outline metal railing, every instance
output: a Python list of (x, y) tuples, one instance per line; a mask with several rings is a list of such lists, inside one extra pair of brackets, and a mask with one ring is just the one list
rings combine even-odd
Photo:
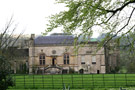
[(61, 89), (65, 86), (66, 87), (70, 87), (71, 89), (86, 88), (112, 88), (129, 87), (135, 87), (135, 74), (67, 74), (51, 75), (20, 75), (14, 74), (13, 77), (14, 83), (15, 81), (15, 85), (14, 87), (10, 87), (8, 88), (21, 89), (53, 89)]

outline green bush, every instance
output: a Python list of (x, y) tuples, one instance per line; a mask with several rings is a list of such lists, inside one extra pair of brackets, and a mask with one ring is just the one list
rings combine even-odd
[(13, 86), (13, 81), (11, 76), (10, 75), (10, 65), (5, 57), (1, 56), (0, 57), (0, 90), (4, 90), (8, 89), (9, 86)]
[(17, 68), (17, 74), (27, 74), (28, 72), (28, 70), (25, 63), (24, 65), (23, 63), (22, 68), (23, 69)]
[(74, 69), (70, 68), (69, 69), (69, 74), (71, 74), (75, 73)]
[(130, 63), (129, 64), (127, 68), (128, 70), (128, 73), (135, 73), (135, 61)]

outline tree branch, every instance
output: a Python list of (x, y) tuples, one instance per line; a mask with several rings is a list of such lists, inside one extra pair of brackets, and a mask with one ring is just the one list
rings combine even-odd
[[(135, 0), (132, 1), (130, 1), (126, 3), (122, 6), (121, 7), (114, 10), (109, 10), (103, 9), (98, 7), (99, 10), (108, 11), (106, 12), (111, 12), (113, 14), (104, 22), (104, 21), (98, 24), (95, 25), (100, 25), (104, 23), (106, 23), (116, 14), (116, 12), (120, 11), (125, 7), (130, 4), (135, 3)], [(92, 7), (94, 7), (93, 5)]]
[(126, 26), (128, 26), (129, 23), (135, 9), (134, 7), (133, 9), (127, 22), (122, 28), (117, 31), (117, 33), (107, 40), (104, 44), (105, 46), (111, 39), (112, 41), (112, 37), (113, 39), (116, 35), (117, 37), (117, 34), (123, 30)]
[(120, 11), (128, 5), (134, 3), (135, 3), (135, 0), (132, 0), (126, 3), (122, 6), (121, 7), (114, 10), (106, 10), (104, 11), (110, 12), (115, 14), (117, 11)]
[[(2, 39), (1, 45), (2, 49), (5, 43), (10, 41), (15, 30), (16, 30), (17, 26), (15, 26), (12, 31), (8, 38), (5, 37), (4, 39), (7, 39), (5, 40)], [(10, 43), (7, 44), (10, 45)]]
[(12, 22), (13, 17), (14, 16), (12, 16), (7, 24), (5, 29), (4, 30), (4, 31), (1, 35), (1, 41), (8, 30), (11, 25), (12, 25), (13, 21)]

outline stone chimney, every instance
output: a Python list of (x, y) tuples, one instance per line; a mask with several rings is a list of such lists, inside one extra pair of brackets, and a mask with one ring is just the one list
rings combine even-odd
[(35, 34), (31, 34), (31, 38), (30, 39), (34, 40), (35, 36)]
[(33, 46), (34, 44), (34, 42), (35, 34), (31, 34), (31, 36), (29, 42), (29, 47)]

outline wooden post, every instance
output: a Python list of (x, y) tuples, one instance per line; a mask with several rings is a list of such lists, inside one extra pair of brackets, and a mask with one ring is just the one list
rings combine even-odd
[(14, 74), (16, 74), (16, 61), (14, 61)]

